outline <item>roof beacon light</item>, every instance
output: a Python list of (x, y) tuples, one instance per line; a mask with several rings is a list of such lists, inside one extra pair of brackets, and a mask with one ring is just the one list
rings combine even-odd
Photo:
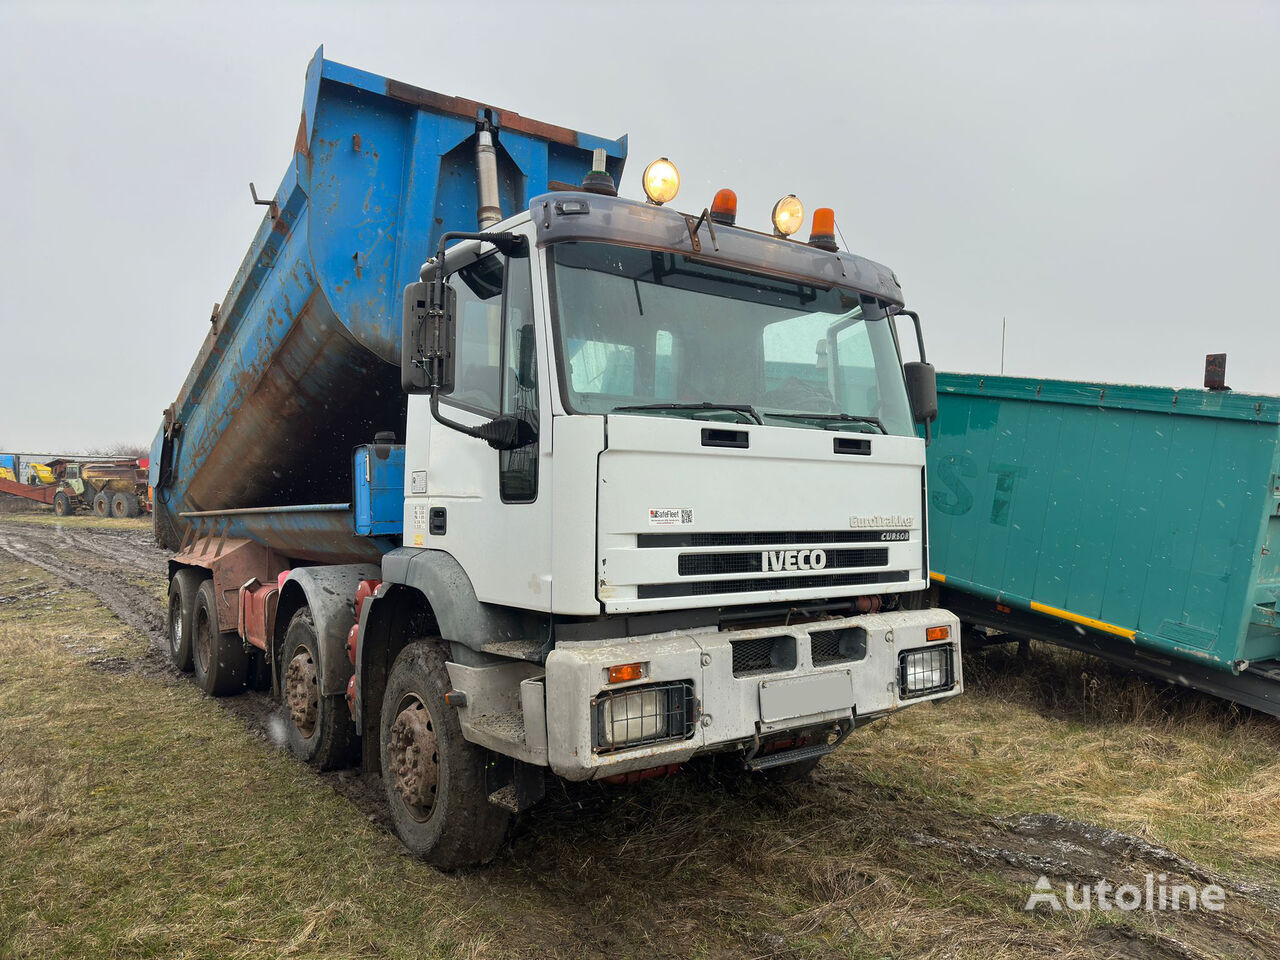
[(736, 194), (731, 188), (721, 188), (715, 195), (710, 210), (710, 218), (714, 223), (731, 226), (735, 224), (737, 209), (737, 199)]
[(645, 169), (643, 175), (643, 189), (650, 202), (656, 205), (661, 205), (674, 199), (678, 192), (680, 184), (680, 179), (678, 171), (674, 164), (663, 156), (651, 162)]
[(817, 248), (833, 252), (839, 251), (835, 236), (835, 221), (833, 208), (817, 208), (814, 212), (809, 244)]
[(788, 237), (796, 233), (802, 225), (804, 217), (804, 206), (795, 195), (787, 195), (779, 200), (774, 206), (772, 212), (772, 219), (777, 236)]
[(582, 189), (588, 192), (610, 196), (617, 196), (616, 184), (606, 168), (607, 160), (606, 151), (602, 148), (596, 148), (593, 152), (592, 170), (585, 176), (582, 182)]

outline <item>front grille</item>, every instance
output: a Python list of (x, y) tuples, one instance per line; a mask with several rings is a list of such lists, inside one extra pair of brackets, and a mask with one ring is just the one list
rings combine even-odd
[(600, 692), (592, 701), (595, 748), (596, 753), (609, 753), (655, 743), (688, 739), (697, 727), (697, 704), (692, 683), (684, 681), (635, 686)]
[(734, 676), (739, 677), (768, 672), (788, 671), (795, 669), (797, 663), (796, 654), (796, 645), (794, 637), (785, 635), (773, 637), (759, 637), (732, 642), (733, 664), (732, 671)]
[[(762, 572), (764, 568), (763, 552), (702, 554), (681, 554), (678, 559), (678, 572), (681, 576), (714, 575), (753, 572)], [(885, 566), (888, 562), (888, 548), (871, 548), (867, 549), (836, 549), (823, 551), (825, 558), (823, 569), (836, 569), (858, 567)]]
[(666, 548), (736, 546), (770, 546), (858, 543), (876, 543), (906, 539), (911, 535), (909, 530), (836, 530), (838, 531), (730, 532), (681, 533), (642, 533), (637, 535), (637, 546), (643, 548)]
[(814, 631), (810, 633), (810, 643), (811, 659), (814, 666), (822, 666), (835, 663), (862, 659), (866, 651), (866, 631), (860, 627), (851, 627), (840, 630)]
[(825, 575), (750, 578), (726, 580), (694, 581), (669, 584), (646, 584), (637, 586), (638, 599), (650, 599), (689, 596), (701, 596), (762, 591), (803, 589), (817, 587), (832, 587), (904, 582), (909, 579), (908, 571), (892, 571), (877, 570), (865, 572)]

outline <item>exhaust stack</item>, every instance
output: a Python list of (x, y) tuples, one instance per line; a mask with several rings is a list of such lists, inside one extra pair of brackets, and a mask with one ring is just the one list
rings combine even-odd
[(478, 132), (476, 155), (478, 190), (478, 221), (480, 230), (485, 230), (502, 220), (499, 192), (496, 152), (490, 130), (485, 129)]

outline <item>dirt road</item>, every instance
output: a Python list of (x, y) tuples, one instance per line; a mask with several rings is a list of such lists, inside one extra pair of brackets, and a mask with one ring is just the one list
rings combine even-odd
[[(937, 786), (929, 765), (961, 774), (965, 748), (931, 741), (930, 718), (917, 718), (915, 726), (867, 740), (828, 759), (811, 783), (773, 790), (701, 765), (679, 779), (631, 790), (561, 789), (522, 822), (501, 862), (483, 875), (490, 886), (539, 890), (556, 904), (558, 935), (540, 946), (544, 954), (606, 954), (619, 944), (627, 955), (655, 942), (682, 943), (680, 932), (725, 923), (731, 957), (740, 949), (762, 957), (862, 955), (860, 951), (813, 951), (812, 935), (829, 945), (845, 937), (872, 943), (893, 943), (901, 924), (901, 956), (942, 955), (946, 936), (967, 945), (948, 955), (977, 955), (989, 939), (992, 954), (1163, 958), (1274, 957), (1280, 923), (1280, 892), (1251, 869), (1240, 875), (1200, 864), (1151, 839), (1089, 823), (1058, 811), (993, 801), (961, 802)], [(142, 674), (193, 699), (202, 695), (168, 664), (161, 613), (168, 556), (153, 545), (148, 530), (65, 525), (0, 514), (0, 554), (32, 565), (97, 597), (118, 619), (149, 640), (145, 655), (131, 662), (101, 666)], [(1111, 915), (1083, 926), (1020, 910), (1039, 876), (1047, 876), (1061, 896), (1064, 883), (1141, 884), (1148, 873), (1174, 883), (1219, 884), (1228, 892), (1228, 911)], [(218, 702), (253, 735), (280, 748), (278, 709), (268, 695), (250, 692)], [(380, 785), (350, 772), (317, 777), (371, 820), (386, 827)], [(733, 922), (748, 891), (772, 890), (782, 883), (778, 920), (744, 934)], [(633, 904), (602, 915), (598, 897), (624, 870), (629, 890), (644, 887), (644, 910)], [(1062, 810), (1099, 809), (1106, 799), (1063, 793)], [(906, 928), (935, 911), (939, 928), (931, 935)], [(1014, 757), (1008, 763), (1025, 763), (1027, 780), (1035, 775), (1031, 759)], [(971, 703), (990, 695), (977, 688), (963, 698)], [(978, 731), (995, 744), (1003, 734), (994, 729)], [(1087, 780), (1062, 788), (1088, 794)], [(1204, 831), (1213, 830), (1212, 812), (1205, 812)], [(975, 739), (972, 763), (984, 756)]]

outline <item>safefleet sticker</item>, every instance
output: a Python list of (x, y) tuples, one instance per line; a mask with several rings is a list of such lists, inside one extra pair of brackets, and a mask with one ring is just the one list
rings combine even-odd
[(692, 525), (694, 521), (693, 508), (650, 508), (648, 512), (649, 516), (649, 525), (655, 527)]

